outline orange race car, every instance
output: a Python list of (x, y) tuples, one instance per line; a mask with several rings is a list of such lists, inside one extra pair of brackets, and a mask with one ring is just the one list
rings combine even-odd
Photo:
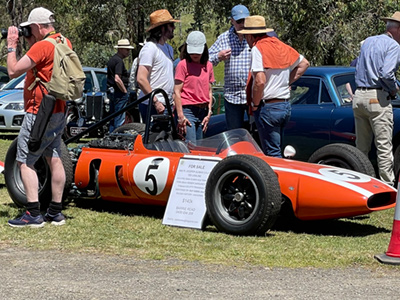
[[(243, 129), (232, 130), (200, 141), (195, 145), (186, 143), (178, 138), (171, 107), (167, 106), (169, 115), (146, 120), (146, 125), (134, 123), (124, 125), (113, 133), (101, 139), (92, 140), (85, 144), (68, 149), (64, 148), (63, 160), (67, 177), (66, 196), (142, 204), (168, 206), (168, 203), (174, 203), (174, 215), (191, 216), (198, 207), (192, 209), (186, 204), (195, 202), (205, 208), (204, 212), (219, 230), (228, 233), (241, 235), (262, 234), (271, 228), (279, 214), (284, 203), (289, 204), (295, 216), (302, 220), (313, 220), (356, 216), (394, 207), (397, 190), (368, 175), (373, 173), (373, 168), (364, 156), (360, 155), (353, 146), (338, 144), (332, 146), (337, 148), (337, 157), (355, 161), (362, 173), (333, 166), (313, 164), (286, 159), (268, 157), (264, 155), (249, 133)], [(16, 141), (14, 141), (7, 154), (5, 164), (5, 176), (7, 188), (14, 202), (21, 207), (26, 203), (24, 191), (15, 159)], [(37, 164), (41, 185), (39, 198), (47, 200), (50, 192), (48, 169), (44, 159)], [(159, 91), (155, 91), (149, 96), (152, 98)]]

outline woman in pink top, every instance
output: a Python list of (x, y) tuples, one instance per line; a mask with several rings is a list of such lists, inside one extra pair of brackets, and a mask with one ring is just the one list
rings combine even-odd
[(208, 61), (208, 48), (206, 44), (206, 39), (203, 33), (199, 31), (193, 31), (188, 36), (186, 42), (181, 51), (181, 60), (178, 64), (175, 71), (175, 79), (174, 96), (176, 111), (178, 119), (178, 131), (182, 134), (186, 136), (186, 140), (196, 144), (196, 140), (203, 138), (203, 132), (205, 132), (210, 118), (212, 114), (212, 91), (211, 84), (215, 81), (212, 64)]

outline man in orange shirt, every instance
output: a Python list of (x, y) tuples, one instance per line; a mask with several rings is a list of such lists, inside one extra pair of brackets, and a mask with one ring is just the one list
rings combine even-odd
[[(29, 137), (43, 96), (48, 93), (42, 82), (49, 82), (52, 74), (54, 53), (55, 46), (51, 42), (43, 40), (49, 37), (57, 40), (61, 35), (54, 30), (54, 17), (52, 12), (42, 7), (31, 10), (27, 22), (22, 23), (19, 27), (29, 27), (31, 31), (31, 36), (25, 37), (30, 47), (29, 51), (18, 61), (15, 50), (19, 41), (18, 28), (14, 26), (9, 27), (7, 40), (8, 46), (7, 67), (10, 78), (15, 78), (26, 72), (24, 91), (24, 103), (26, 114), (18, 138), (16, 159), (19, 165), (27, 199), (27, 211), (23, 216), (14, 220), (9, 220), (8, 224), (13, 227), (43, 227), (46, 220), (55, 225), (65, 225), (65, 216), (61, 213), (62, 207), (62, 196), (66, 179), (63, 165), (61, 159), (61, 138), (65, 125), (65, 119), (64, 115), (66, 105), (64, 101), (57, 99), (55, 105), (54, 110), (42, 139), (40, 149), (32, 153), (28, 148)], [(38, 178), (34, 164), (43, 154), (50, 168), (51, 176), (52, 198), (44, 219), (40, 212), (40, 206), (38, 192)], [(72, 48), (69, 40), (68, 45)], [(46, 120), (37, 120), (41, 122)], [(40, 79), (39, 83), (36, 78)]]

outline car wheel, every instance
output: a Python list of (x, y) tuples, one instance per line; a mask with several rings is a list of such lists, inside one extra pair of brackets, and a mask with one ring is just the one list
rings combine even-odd
[(207, 181), (205, 194), (207, 211), (212, 222), (219, 230), (229, 234), (242, 235), (256, 235), (263, 234), (273, 226), (280, 210), (281, 206), (281, 194), (278, 180), (276, 175), (269, 165), (259, 158), (247, 155), (234, 155), (226, 158), (217, 164), (211, 172)]
[[(17, 161), (16, 162), (17, 144), (17, 138), (11, 144), (6, 154), (4, 171), (5, 183), (9, 194), (14, 203), (19, 207), (26, 207), (27, 201), (25, 191)], [(41, 157), (34, 165), (38, 175), (39, 185), (38, 194), (39, 192), (39, 199), (42, 208), (47, 208), (52, 198), (51, 183), (51, 176), (50, 169), (45, 158)], [(66, 181), (64, 190), (63, 199), (67, 197), (73, 181), (73, 164), (68, 152), (66, 145), (62, 142), (61, 151), (61, 158), (65, 171), (66, 177)]]
[(146, 125), (143, 123), (127, 123), (129, 124), (125, 124), (117, 128), (112, 132), (115, 133), (129, 133), (132, 131), (136, 133), (137, 134), (144, 134)]
[(360, 150), (353, 146), (346, 144), (336, 143), (334, 144), (330, 144), (323, 147), (314, 152), (309, 159), (308, 162), (312, 163), (329, 165), (346, 169), (353, 170), (373, 177), (377, 176), (371, 162), (369, 160)]
[(70, 132), (70, 125), (68, 124), (72, 123), (76, 124), (78, 120), (78, 116), (75, 110), (70, 110), (69, 109), (68, 114), (66, 117), (66, 125), (64, 129), (63, 136), (63, 140), (66, 140), (73, 137), (71, 133)]

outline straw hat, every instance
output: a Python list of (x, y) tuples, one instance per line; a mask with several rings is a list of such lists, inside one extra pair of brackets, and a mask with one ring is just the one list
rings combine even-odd
[(172, 23), (180, 22), (180, 20), (175, 20), (171, 15), (168, 10), (164, 9), (159, 10), (155, 11), (154, 12), (150, 14), (150, 26), (147, 28), (147, 32), (157, 27), (165, 24)]
[(392, 21), (399, 22), (400, 24), (400, 12), (398, 11), (396, 11), (393, 15), (392, 17), (384, 17), (380, 19), (384, 21), (386, 22), (388, 21)]
[(132, 49), (134, 49), (134, 47), (130, 45), (130, 43), (128, 39), (123, 39), (119, 40), (117, 45), (113, 47), (117, 49), (119, 48)]
[(266, 27), (265, 18), (261, 16), (250, 16), (245, 18), (243, 31), (242, 29), (236, 33), (243, 34), (252, 34), (265, 33), (273, 31), (273, 29), (269, 28)]

